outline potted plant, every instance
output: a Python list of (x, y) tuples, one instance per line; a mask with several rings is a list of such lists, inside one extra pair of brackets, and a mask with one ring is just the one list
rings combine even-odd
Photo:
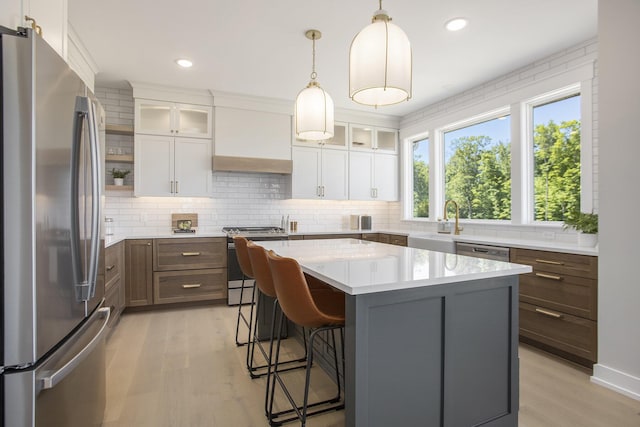
[(564, 228), (572, 228), (578, 231), (578, 246), (587, 246), (592, 247), (597, 244), (598, 222), (598, 214), (590, 213), (576, 212), (564, 220)]
[(128, 170), (121, 170), (114, 168), (110, 172), (114, 180), (114, 185), (118, 186), (122, 186), (124, 182), (124, 178), (132, 171)]

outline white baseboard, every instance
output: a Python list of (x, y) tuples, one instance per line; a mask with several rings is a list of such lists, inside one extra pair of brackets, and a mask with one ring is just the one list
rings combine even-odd
[(593, 376), (591, 376), (591, 382), (608, 388), (632, 398), (636, 400), (640, 400), (640, 378), (628, 374), (600, 364), (594, 365)]

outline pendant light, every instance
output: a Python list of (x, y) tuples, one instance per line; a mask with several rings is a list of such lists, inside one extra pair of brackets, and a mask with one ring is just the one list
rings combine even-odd
[(334, 106), (333, 101), (327, 92), (322, 89), (316, 80), (317, 76), (315, 69), (315, 41), (321, 38), (321, 32), (317, 30), (308, 30), (305, 34), (313, 43), (313, 53), (311, 79), (309, 83), (297, 96), (295, 104), (295, 130), (297, 138), (304, 140), (319, 141), (326, 140), (334, 136)]
[(392, 23), (386, 11), (382, 9), (382, 0), (378, 0), (380, 9), (374, 12), (372, 23), (360, 31), (353, 39), (350, 49), (349, 82), (349, 96), (354, 102), (375, 107), (396, 104), (411, 98), (412, 88), (412, 56), (410, 43), (404, 31)]

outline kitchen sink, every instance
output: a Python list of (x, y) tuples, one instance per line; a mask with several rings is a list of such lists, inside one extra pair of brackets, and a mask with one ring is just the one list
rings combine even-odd
[(451, 234), (443, 234), (432, 232), (434, 233), (411, 234), (408, 238), (407, 243), (409, 247), (451, 253), (456, 253), (455, 242)]

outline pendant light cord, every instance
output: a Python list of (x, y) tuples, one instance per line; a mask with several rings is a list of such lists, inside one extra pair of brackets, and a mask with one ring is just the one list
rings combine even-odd
[(317, 77), (317, 74), (315, 70), (315, 55), (316, 57), (315, 43), (316, 37), (315, 32), (312, 36), (312, 71), (311, 76), (310, 76), (313, 81), (315, 81)]

